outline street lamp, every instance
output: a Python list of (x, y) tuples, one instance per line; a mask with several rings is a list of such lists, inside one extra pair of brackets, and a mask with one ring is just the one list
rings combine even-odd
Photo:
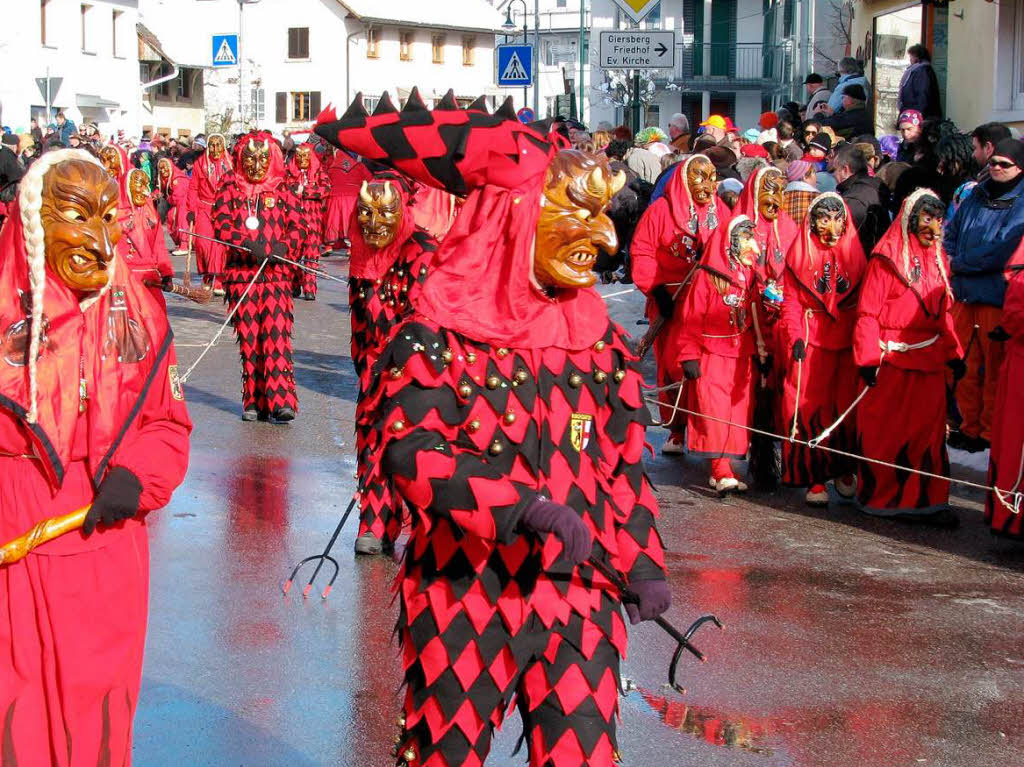
[[(509, 34), (513, 34), (516, 30), (516, 25), (512, 17), (511, 6), (517, 1), (522, 3), (523, 9), (523, 23), (524, 45), (528, 44), (528, 30), (527, 25), (528, 13), (526, 0), (511, 0), (506, 9), (506, 18), (501, 28), (506, 32), (506, 40)], [(524, 108), (528, 107), (527, 94), (527, 87), (524, 85)], [(535, 50), (533, 56), (538, 55), (538, 51)], [(534, 83), (535, 89), (538, 85)]]
[(261, 0), (237, 0), (239, 7), (238, 36), (238, 59), (237, 63), (238, 67), (238, 118), (240, 126), (240, 130), (244, 127), (243, 116), (243, 79), (242, 75), (243, 69), (242, 44), (242, 14), (244, 5), (257, 3)]

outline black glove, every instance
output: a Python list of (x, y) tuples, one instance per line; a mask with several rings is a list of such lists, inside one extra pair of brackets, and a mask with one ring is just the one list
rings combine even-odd
[(195, 213), (190, 211), (186, 215), (186, 220), (189, 225), (194, 224), (195, 220)]
[(699, 360), (688, 360), (683, 362), (682, 366), (684, 377), (688, 380), (695, 380), (701, 377), (701, 373)]
[(528, 503), (519, 521), (519, 526), (528, 531), (537, 533), (546, 532), (554, 534), (563, 544), (563, 558), (573, 565), (577, 565), (589, 558), (593, 545), (592, 535), (578, 513), (570, 507), (553, 501), (543, 496), (538, 495)]
[(868, 387), (874, 387), (877, 383), (878, 366), (861, 366), (859, 369), (859, 375)]
[(670, 320), (674, 313), (675, 303), (674, 299), (667, 287), (662, 285), (652, 289), (650, 295), (654, 300), (662, 317)]
[(967, 370), (965, 361), (961, 359), (948, 360), (946, 364), (952, 371), (954, 382), (960, 381), (966, 374)]
[(792, 349), (792, 357), (795, 362), (802, 362), (806, 357), (806, 346), (803, 339), (799, 339), (794, 342)]
[(82, 526), (82, 531), (85, 536), (91, 535), (100, 521), (104, 527), (110, 527), (124, 520), (134, 518), (139, 510), (139, 502), (142, 491), (141, 483), (131, 471), (122, 467), (115, 467), (109, 471), (99, 488), (98, 492)]
[(627, 601), (624, 605), (631, 624), (635, 625), (643, 621), (653, 620), (665, 612), (671, 606), (671, 593), (665, 580), (660, 579), (656, 580), (642, 580), (629, 583), (630, 590), (639, 600), (635, 603)]
[(759, 373), (763, 376), (767, 376), (771, 371), (773, 367), (773, 356), (769, 354), (765, 356), (763, 362), (758, 354), (753, 355), (753, 362)]
[(164, 289), (170, 289), (173, 285), (173, 275), (163, 275), (161, 279), (161, 284)]
[(1011, 338), (1010, 334), (1000, 325), (995, 328), (987, 334), (990, 339), (997, 342), (1005, 342)]

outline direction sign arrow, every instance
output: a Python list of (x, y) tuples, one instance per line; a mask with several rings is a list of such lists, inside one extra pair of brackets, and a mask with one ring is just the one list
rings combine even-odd
[(665, 53), (667, 53), (668, 49), (663, 42), (659, 42), (657, 46), (654, 49), (656, 53), (658, 53), (659, 57), (664, 56)]
[(652, 30), (618, 30), (600, 32), (599, 66), (604, 69), (672, 69), (675, 65), (675, 35), (674, 31)]

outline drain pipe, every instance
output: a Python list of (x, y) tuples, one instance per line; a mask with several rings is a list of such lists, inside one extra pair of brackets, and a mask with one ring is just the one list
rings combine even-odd
[(350, 63), (350, 57), (351, 43), (354, 37), (366, 31), (369, 27), (368, 26), (361, 29), (358, 29), (347, 36), (346, 41), (346, 102), (344, 106), (346, 109), (351, 103), (352, 99), (350, 85), (350, 74), (351, 70)]

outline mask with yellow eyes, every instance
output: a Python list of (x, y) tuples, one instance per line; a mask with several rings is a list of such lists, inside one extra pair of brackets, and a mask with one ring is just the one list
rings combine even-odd
[(600, 249), (613, 254), (618, 246), (614, 227), (606, 211), (612, 199), (625, 184), (625, 173), (612, 173), (606, 158), (589, 155), (576, 150), (562, 150), (555, 157), (548, 169), (544, 190), (540, 201), (541, 211), (537, 224), (534, 260), (534, 276), (538, 284), (547, 289), (592, 287), (597, 278), (592, 269)]
[(262, 182), (268, 175), (270, 160), (270, 138), (260, 141), (249, 138), (241, 154), (241, 161), (242, 169), (247, 179), (252, 183)]
[(401, 226), (404, 213), (401, 199), (391, 181), (380, 181), (369, 182), (363, 181), (357, 203), (357, 219), (365, 242), (372, 248), (382, 249), (393, 243)]
[(118, 219), (119, 194), (117, 184), (103, 169), (90, 162), (69, 159), (54, 166), (44, 176), (40, 212), (44, 236), (46, 262), (51, 271), (68, 287), (77, 293), (85, 294), (100, 290), (107, 285), (116, 245), (123, 234)]
[(138, 207), (144, 205), (149, 197), (149, 180), (144, 171), (140, 169), (134, 169), (129, 172), (128, 183), (129, 196), (133, 205)]
[(705, 205), (712, 201), (717, 189), (717, 174), (714, 166), (709, 159), (700, 156), (696, 156), (687, 166), (687, 174), (686, 181), (691, 197), (696, 204)]

